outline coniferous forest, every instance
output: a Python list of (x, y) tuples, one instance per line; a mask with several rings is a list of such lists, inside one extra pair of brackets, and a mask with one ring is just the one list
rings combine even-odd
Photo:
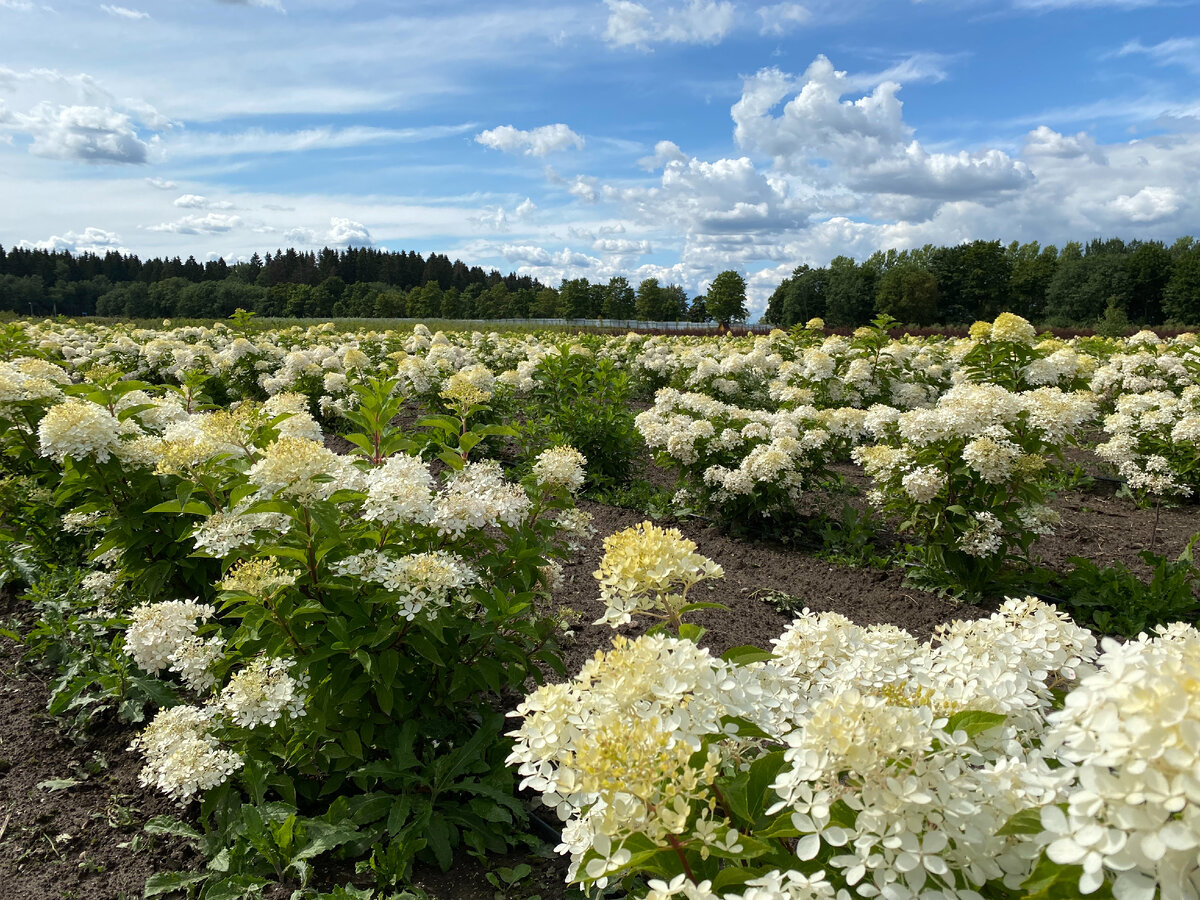
[[(636, 288), (622, 275), (594, 283), (585, 278), (565, 280), (555, 289), (528, 276), (488, 271), (442, 255), (361, 247), (313, 252), (281, 250), (231, 265), (222, 260), (146, 259), (112, 250), (103, 255), (0, 246), (0, 309), (23, 315), (222, 318), (241, 308), (266, 316), (308, 318), (347, 317), (479, 319), (560, 317), (707, 321), (706, 297), (689, 297), (684, 288), (645, 278)], [(876, 252), (861, 262), (841, 255), (822, 267), (798, 266), (772, 293), (761, 321), (786, 327), (820, 316), (830, 326), (861, 326), (881, 312), (909, 325), (965, 324), (1009, 310), (1044, 325), (1090, 327), (1100, 322), (1147, 325), (1200, 323), (1200, 240), (1184, 236), (1169, 245), (1159, 241), (1109, 239), (1055, 246), (978, 240), (958, 245)]]

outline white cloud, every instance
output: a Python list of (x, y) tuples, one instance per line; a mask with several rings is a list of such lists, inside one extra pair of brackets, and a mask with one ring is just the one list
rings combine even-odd
[(539, 245), (522, 244), (524, 245), (506, 244), (500, 250), (505, 259), (512, 263), (538, 267), (553, 267), (564, 274), (558, 277), (567, 277), (580, 271), (594, 269), (602, 265), (602, 261), (598, 258), (565, 247), (558, 251), (553, 252)]
[(471, 222), (488, 231), (504, 232), (509, 230), (508, 217), (502, 206), (484, 208), (482, 212), (475, 216), (470, 217)]
[(1109, 206), (1115, 213), (1133, 223), (1141, 224), (1154, 222), (1171, 216), (1178, 212), (1181, 206), (1181, 198), (1173, 188), (1160, 186), (1148, 186), (1132, 195), (1122, 194), (1110, 202)]
[(437, 139), (461, 134), (475, 127), (472, 122), (459, 125), (401, 129), (393, 129), (362, 126), (343, 128), (317, 127), (288, 132), (269, 131), (257, 128), (235, 133), (185, 132), (164, 140), (164, 153), (173, 159), (183, 159), (293, 153), (391, 143), (410, 143)]
[(674, 142), (667, 140), (656, 142), (653, 155), (640, 158), (637, 165), (649, 170), (655, 170), (663, 167), (670, 162), (676, 161), (685, 162), (689, 159)]
[(630, 0), (605, 0), (609, 13), (603, 38), (614, 46), (648, 49), (651, 44), (658, 42), (692, 44), (714, 44), (720, 42), (733, 28), (735, 21), (735, 8), (732, 3), (709, 0), (690, 0), (682, 7), (662, 7), (656, 3), (656, 9)]
[(330, 218), (330, 226), (328, 230), (322, 231), (304, 227), (295, 227), (282, 233), (284, 240), (292, 244), (312, 246), (346, 247), (351, 246), (373, 246), (373, 240), (367, 227), (361, 223), (348, 218), (335, 216)]
[(808, 22), (812, 16), (811, 12), (805, 7), (799, 4), (787, 2), (758, 8), (757, 13), (762, 22), (761, 33), (765, 35), (783, 35)]
[(202, 195), (190, 194), (184, 194), (174, 200), (173, 205), (180, 208), (222, 210), (233, 209), (233, 204), (228, 201), (213, 201)]
[(82, 232), (68, 231), (61, 235), (53, 235), (45, 240), (33, 242), (21, 241), (18, 246), (24, 248), (57, 251), (65, 250), (74, 253), (93, 253), (101, 255), (111, 250), (122, 250), (120, 236), (115, 233), (95, 227), (87, 227)]
[(537, 204), (533, 202), (531, 198), (527, 197), (514, 209), (514, 217), (518, 219), (526, 218), (538, 209)]
[(33, 10), (33, 4), (27, 0), (0, 0), (0, 8), (7, 8), (22, 12), (27, 12)]
[(105, 4), (101, 4), (100, 9), (110, 15), (131, 20), (136, 20), (149, 19), (150, 15), (145, 12), (115, 5)]
[(285, 12), (284, 8), (280, 0), (217, 0), (218, 3), (229, 5), (251, 6), (269, 8), (281, 12)]
[(595, 203), (598, 198), (597, 187), (599, 180), (595, 177), (579, 175), (570, 182), (568, 190), (569, 194), (586, 203)]
[(581, 149), (584, 145), (584, 139), (562, 122), (538, 127), (530, 130), (521, 130), (509, 125), (505, 125), (481, 132), (474, 137), (476, 142), (490, 148), (513, 154), (520, 153), (531, 156), (542, 156), (572, 148)]
[(175, 190), (178, 186), (176, 182), (158, 177), (148, 177), (144, 180), (151, 186), (160, 190)]
[(650, 241), (646, 240), (634, 240), (610, 238), (602, 238), (594, 241), (591, 248), (597, 252), (611, 255), (626, 256), (640, 256), (649, 254), (654, 251)]
[(70, 159), (93, 163), (146, 163), (149, 145), (139, 137), (130, 116), (107, 107), (85, 106), (54, 106), (43, 102), (27, 113), (13, 113), (3, 126), (29, 136), (33, 140), (28, 150), (35, 155), (60, 159)]
[(203, 215), (189, 215), (175, 221), (147, 227), (149, 231), (194, 235), (206, 235), (226, 233), (242, 225), (243, 221), (239, 216), (213, 212)]
[(1200, 37), (1175, 37), (1147, 47), (1138, 40), (1131, 41), (1122, 46), (1115, 56), (1139, 55), (1145, 55), (1160, 65), (1176, 65), (1196, 73), (1200, 73)]
[(370, 232), (364, 224), (352, 220), (348, 218), (332, 217), (330, 221), (330, 229), (327, 236), (329, 244), (334, 247), (351, 246), (371, 246), (373, 243)]
[(877, 84), (871, 92), (855, 99), (842, 99), (856, 80), (837, 70), (825, 56), (819, 56), (798, 79), (775, 69), (765, 69), (745, 80), (742, 96), (732, 108), (737, 143), (746, 149), (770, 155), (780, 173), (808, 178), (817, 184), (843, 184), (855, 191), (942, 200), (982, 197), (1019, 188), (1031, 180), (1030, 168), (999, 149), (952, 153), (930, 152), (912, 138), (913, 129), (903, 120), (898, 81), (886, 80)]

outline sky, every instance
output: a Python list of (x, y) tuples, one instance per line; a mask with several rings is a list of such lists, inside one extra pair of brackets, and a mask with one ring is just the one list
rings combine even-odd
[(978, 239), (1050, 243), (1113, 237), (1165, 240), (1200, 234), (1200, 0), (664, 0), (573, 0), (554, 3), (319, 0), (123, 0), (119, 3), (0, 0), (0, 245), (236, 261), (277, 249), (362, 246), (435, 253), (557, 284), (562, 278), (657, 278), (700, 294), (719, 271), (733, 268), (747, 276), (751, 314), (761, 312), (772, 289), (799, 264), (823, 265), (835, 256)]

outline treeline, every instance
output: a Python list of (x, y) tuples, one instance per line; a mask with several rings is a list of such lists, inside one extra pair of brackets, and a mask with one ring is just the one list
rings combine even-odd
[(909, 325), (966, 324), (1010, 311), (1051, 327), (1090, 327), (1102, 321), (1148, 325), (1200, 323), (1200, 241), (1185, 236), (1169, 246), (1157, 241), (1094, 240), (1086, 244), (1071, 242), (1062, 247), (980, 240), (956, 246), (936, 247), (931, 244), (916, 250), (876, 252), (861, 263), (841, 255), (822, 268), (800, 265), (772, 294), (762, 321), (787, 327), (819, 316), (830, 326), (862, 325), (884, 312)]
[(239, 307), (265, 315), (296, 317), (442, 315), (444, 311), (485, 317), (522, 314), (510, 310), (530, 304), (544, 285), (532, 278), (482, 269), (437, 253), (424, 257), (416, 252), (393, 252), (371, 248), (325, 249), (317, 253), (290, 249), (231, 265), (220, 259), (200, 264), (194, 257), (141, 260), (138, 256), (111, 251), (102, 256), (88, 253), (0, 247), (0, 308), (31, 315), (96, 315), (138, 318), (177, 317), (225, 317)]
[(593, 284), (586, 279), (566, 280), (555, 290), (527, 276), (488, 271), (436, 253), (424, 258), (417, 252), (391, 252), (372, 248), (324, 249), (318, 253), (283, 250), (231, 266), (221, 259), (202, 263), (194, 259), (148, 259), (110, 251), (102, 256), (88, 253), (0, 247), (0, 309), (23, 315), (93, 315), (128, 318), (225, 318), (239, 308), (267, 316), (306, 318), (337, 317), (408, 317), (485, 319), (543, 317), (685, 320), (691, 314), (707, 320), (703, 297), (690, 303), (683, 287), (645, 280), (635, 289), (623, 276)]

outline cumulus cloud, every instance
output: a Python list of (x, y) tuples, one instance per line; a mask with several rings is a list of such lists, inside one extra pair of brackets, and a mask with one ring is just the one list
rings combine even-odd
[(17, 245), (22, 248), (58, 251), (68, 251), (74, 253), (88, 253), (103, 254), (111, 250), (123, 250), (120, 237), (116, 233), (95, 227), (88, 227), (79, 232), (68, 231), (61, 235), (53, 235), (45, 240), (33, 242), (22, 241)]
[(526, 266), (539, 267), (548, 266), (572, 272), (580, 270), (594, 269), (602, 264), (601, 260), (584, 253), (565, 247), (557, 251), (551, 251), (539, 245), (527, 244), (505, 244), (500, 250), (505, 259), (512, 263)]
[(303, 227), (296, 227), (284, 232), (283, 236), (286, 241), (292, 244), (302, 245), (339, 247), (358, 246), (373, 246), (373, 240), (367, 227), (361, 223), (345, 217), (330, 217), (330, 228), (324, 231)]
[(928, 152), (916, 139), (903, 118), (899, 82), (885, 79), (864, 96), (843, 100), (854, 82), (822, 55), (798, 79), (775, 68), (764, 69), (744, 81), (742, 96), (730, 110), (735, 124), (735, 139), (742, 148), (772, 156), (778, 171), (844, 185), (858, 191), (942, 200), (983, 197), (1020, 188), (1033, 178), (1028, 166), (999, 149), (952, 153)]
[(175, 190), (178, 186), (176, 182), (158, 177), (148, 177), (144, 180), (151, 186), (160, 190)]
[(0, 0), (0, 8), (7, 8), (22, 12), (28, 12), (33, 10), (33, 3), (28, 0)]
[(101, 4), (100, 9), (111, 16), (133, 20), (149, 19), (150, 15), (146, 12), (115, 5)]
[(561, 122), (528, 130), (521, 130), (509, 125), (505, 125), (481, 132), (474, 137), (476, 142), (490, 148), (513, 154), (522, 153), (526, 155), (539, 157), (572, 148), (581, 149), (584, 145), (584, 139)]
[(1109, 206), (1115, 213), (1133, 223), (1141, 224), (1154, 222), (1171, 216), (1178, 212), (1181, 206), (1181, 198), (1173, 188), (1164, 186), (1148, 186), (1132, 195), (1122, 194), (1111, 201)]
[(653, 155), (640, 158), (637, 165), (649, 170), (659, 169), (674, 161), (686, 162), (688, 158), (674, 142), (667, 140), (656, 142)]
[(185, 216), (178, 220), (148, 227), (148, 231), (165, 232), (192, 235), (207, 235), (225, 233), (242, 225), (242, 220), (239, 216), (213, 212), (204, 215), (193, 215)]
[(531, 198), (527, 197), (514, 209), (514, 218), (521, 219), (527, 217), (537, 210), (537, 204), (533, 202)]
[(108, 107), (86, 106), (55, 106), (42, 102), (27, 113), (12, 113), (4, 125), (32, 138), (30, 152), (39, 156), (96, 163), (118, 163), (137, 164), (146, 162), (149, 145), (140, 138), (130, 116)]
[(469, 221), (486, 230), (500, 232), (509, 231), (508, 217), (501, 205), (496, 207), (487, 207), (477, 215), (469, 217)]
[(664, 7), (656, 4), (654, 8), (631, 0), (605, 0), (609, 13), (603, 38), (613, 46), (647, 49), (655, 42), (694, 44), (714, 44), (720, 42), (733, 27), (735, 20), (735, 9), (733, 3), (708, 0), (690, 0), (682, 7)]
[(365, 225), (347, 218), (331, 217), (330, 222), (330, 227), (327, 238), (330, 245), (335, 247), (358, 246), (371, 246), (373, 242), (369, 231)]
[(811, 12), (805, 7), (796, 3), (780, 3), (770, 6), (761, 7), (756, 11), (761, 21), (761, 33), (765, 35), (782, 35), (811, 20)]

